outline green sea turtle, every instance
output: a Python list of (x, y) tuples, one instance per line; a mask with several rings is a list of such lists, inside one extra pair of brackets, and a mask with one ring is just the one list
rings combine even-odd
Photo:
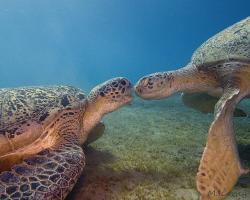
[(3, 89), (0, 90), (0, 194), (0, 200), (7, 199), (36, 199), (34, 200), (64, 199), (73, 187), (81, 173), (85, 165), (85, 157), (81, 146), (86, 140), (92, 128), (98, 124), (103, 115), (113, 111), (124, 105), (129, 103), (132, 99), (131, 93), (133, 89), (131, 83), (125, 78), (114, 78), (92, 89), (88, 97), (78, 88), (68, 86), (34, 87)]
[(187, 66), (175, 71), (162, 72), (149, 75), (140, 79), (135, 87), (137, 95), (145, 99), (158, 99), (167, 97), (175, 93), (180, 91), (192, 93), (204, 92), (214, 96), (221, 96), (215, 107), (214, 120), (209, 130), (206, 146), (201, 159), (196, 181), (198, 190), (203, 200), (208, 199), (216, 200), (224, 198), (226, 194), (230, 192), (237, 181), (239, 176), (249, 171), (244, 169), (240, 161), (236, 144), (232, 121), (233, 113), (237, 104), (250, 93), (250, 17), (247, 18), (235, 24), (212, 37), (200, 46), (193, 55), (191, 61)]

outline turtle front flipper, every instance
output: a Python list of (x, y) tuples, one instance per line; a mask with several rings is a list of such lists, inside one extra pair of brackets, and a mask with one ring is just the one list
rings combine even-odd
[(216, 104), (219, 99), (216, 97), (214, 97), (205, 93), (182, 93), (181, 97), (183, 102), (185, 106), (189, 107), (206, 114), (208, 113), (212, 113), (214, 112), (214, 108)]
[(103, 135), (105, 128), (105, 124), (103, 122), (99, 122), (91, 131), (89, 134), (87, 139), (84, 144), (85, 145), (87, 146), (88, 145), (91, 143), (92, 143), (98, 139)]
[(10, 171), (7, 171), (0, 174), (0, 199), (18, 199), (27, 200), (31, 199), (35, 200), (64, 199), (71, 190), (79, 177), (85, 164), (85, 157), (82, 149), (76, 141), (78, 140), (70, 135), (69, 138), (60, 138), (56, 145), (46, 149), (37, 154), (26, 159), (20, 164), (14, 165)]
[[(219, 99), (218, 97), (215, 97), (205, 93), (182, 93), (181, 97), (183, 102), (185, 106), (192, 108), (205, 114), (214, 112), (214, 108)], [(235, 108), (234, 115), (234, 117), (247, 117), (247, 113), (243, 111), (243, 110), (239, 108)]]
[(238, 88), (233, 83), (224, 88), (224, 92), (222, 96), (218, 102), (215, 107), (215, 118), (209, 130), (207, 142), (200, 164), (199, 169), (197, 175), (197, 188), (201, 195), (201, 200), (219, 200), (224, 198), (230, 192), (237, 181), (239, 176), (243, 174), (248, 171), (243, 169), (240, 161), (235, 138), (233, 127), (233, 123), (232, 119), (236, 104), (246, 95), (246, 90)]

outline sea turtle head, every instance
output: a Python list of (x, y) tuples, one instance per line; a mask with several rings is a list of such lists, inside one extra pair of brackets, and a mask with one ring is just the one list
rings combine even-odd
[(135, 91), (138, 96), (144, 99), (160, 99), (165, 98), (171, 95), (175, 92), (174, 83), (173, 85), (174, 79), (173, 73), (169, 72), (157, 72), (159, 73), (150, 74), (143, 77), (136, 83), (135, 87)]
[(105, 114), (113, 111), (119, 108), (124, 105), (129, 104), (132, 100), (132, 95), (133, 87), (129, 80), (125, 78), (121, 77), (117, 77), (109, 80), (99, 85), (92, 89), (88, 97), (89, 104), (94, 107), (96, 111), (100, 112), (101, 114)]
[(116, 110), (124, 105), (129, 104), (132, 100), (133, 87), (128, 79), (121, 77), (117, 77), (119, 78), (114, 78), (103, 83), (97, 86), (92, 89), (88, 96), (84, 114), (83, 117), (83, 130), (81, 138), (82, 144), (87, 138), (92, 129), (98, 124), (104, 115), (111, 112)]

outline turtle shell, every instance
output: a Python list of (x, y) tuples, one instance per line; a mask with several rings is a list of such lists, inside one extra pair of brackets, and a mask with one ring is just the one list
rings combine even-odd
[(225, 29), (209, 39), (200, 46), (194, 53), (192, 57), (192, 62), (195, 66), (199, 66), (221, 61), (239, 60), (243, 60), (250, 61), (250, 17), (247, 18)]
[(19, 149), (19, 148), (30, 144), (40, 137), (46, 127), (58, 114), (64, 110), (69, 110), (77, 108), (86, 103), (86, 98), (84, 94), (80, 89), (69, 86), (50, 86), (46, 87), (28, 87), (18, 88), (0, 89), (0, 147), (1, 145), (0, 156), (8, 152)]

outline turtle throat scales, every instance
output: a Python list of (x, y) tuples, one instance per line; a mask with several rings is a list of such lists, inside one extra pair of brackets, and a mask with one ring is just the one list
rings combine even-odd
[(82, 135), (83, 135), (81, 139), (83, 142), (87, 139), (88, 135), (93, 128), (99, 123), (104, 113), (101, 110), (96, 104), (92, 104), (90, 102), (84, 114), (83, 119), (83, 131)]

